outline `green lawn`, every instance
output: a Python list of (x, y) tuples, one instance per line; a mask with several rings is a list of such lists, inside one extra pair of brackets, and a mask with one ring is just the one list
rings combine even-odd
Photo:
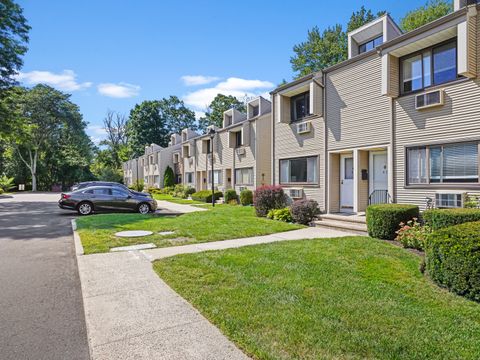
[[(301, 228), (302, 226), (256, 217), (253, 207), (221, 205), (202, 212), (197, 212), (174, 217), (133, 214), (99, 214), (77, 219), (78, 231), (86, 254), (105, 252), (114, 247), (152, 242), (159, 247), (173, 246), (196, 243), (264, 235)], [(150, 236), (139, 238), (117, 238), (114, 233), (125, 230), (149, 230), (155, 233)], [(161, 231), (175, 231), (175, 234), (163, 236), (156, 234)]]
[(172, 195), (166, 194), (155, 194), (153, 195), (154, 199), (159, 200), (168, 201), (173, 203), (182, 204), (202, 204), (202, 202), (191, 200), (174, 197)]
[(420, 257), (388, 243), (366, 237), (348, 237), (344, 238), (294, 241), (204, 253), (181, 255), (155, 262), (154, 269), (170, 286), (198, 309), (225, 334), (249, 355), (259, 359), (480, 359), (480, 304), (468, 301), (439, 288), (419, 272)]

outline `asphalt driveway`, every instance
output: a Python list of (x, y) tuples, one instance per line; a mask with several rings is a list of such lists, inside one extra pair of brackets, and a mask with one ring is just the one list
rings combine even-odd
[(0, 196), (0, 356), (1, 360), (14, 359), (89, 359), (89, 355), (83, 303), (70, 221), (76, 213), (59, 210), (57, 206), (58, 194), (38, 194), (25, 193), (9, 197)]

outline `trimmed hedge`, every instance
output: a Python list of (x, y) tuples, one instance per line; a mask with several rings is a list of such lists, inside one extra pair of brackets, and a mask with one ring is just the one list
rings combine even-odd
[(253, 193), (252, 191), (248, 189), (245, 189), (241, 191), (240, 196), (240, 203), (244, 206), (248, 206), (253, 204)]
[(396, 231), (398, 231), (400, 227), (400, 223), (406, 223), (408, 221), (419, 217), (419, 210), (418, 206), (406, 204), (380, 204), (376, 205), (371, 205), (367, 207), (366, 216), (368, 232), (369, 236), (376, 238), (388, 240), (393, 240), (396, 236)]
[(475, 301), (480, 302), (480, 222), (470, 222), (438, 230), (432, 233), (427, 239), (425, 248), (426, 260), (426, 270), (428, 275), (439, 285), (446, 288), (455, 293)]
[(454, 209), (437, 209), (427, 210), (423, 212), (422, 217), (426, 225), (430, 226), (434, 230), (444, 228), (455, 225), (462, 224), (468, 222), (480, 221), (480, 209), (464, 208), (456, 208)]
[[(203, 191), (196, 192), (191, 195), (191, 198), (196, 201), (200, 201), (208, 203), (212, 203), (212, 191), (208, 190), (201, 190)], [(215, 191), (215, 200), (217, 200), (223, 196), (223, 193), (220, 191)]]
[(224, 202), (229, 204), (231, 201), (235, 201), (238, 202), (238, 196), (235, 190), (236, 189), (229, 189), (225, 191), (224, 196)]

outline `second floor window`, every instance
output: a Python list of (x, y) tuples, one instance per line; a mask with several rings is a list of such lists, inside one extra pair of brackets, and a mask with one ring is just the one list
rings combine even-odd
[(458, 79), (457, 70), (457, 58), (456, 54), (457, 50), (456, 39), (435, 47), (423, 50), (419, 52), (401, 59), (401, 69), (402, 73), (401, 86), (401, 93), (407, 93), (417, 91), (430, 86), (442, 84), (454, 80)]
[(299, 121), (308, 116), (310, 112), (309, 113), (310, 105), (310, 92), (306, 92), (299, 95), (297, 95), (291, 98), (291, 122)]
[(235, 133), (235, 147), (237, 148), (242, 146), (242, 133), (243, 132), (239, 131)]
[(374, 49), (382, 44), (383, 44), (383, 35), (380, 36), (375, 38), (367, 42), (360, 45), (359, 48), (359, 54), (367, 52)]

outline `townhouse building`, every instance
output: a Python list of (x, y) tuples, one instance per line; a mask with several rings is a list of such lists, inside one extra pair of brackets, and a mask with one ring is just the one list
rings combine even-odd
[[(172, 134), (168, 146), (164, 148), (154, 144), (145, 147), (145, 154), (137, 159), (132, 159), (124, 164), (124, 183), (130, 185), (135, 182), (137, 176), (144, 180), (145, 187), (163, 188), (163, 177), (166, 167), (170, 166), (175, 171), (176, 183), (194, 187), (197, 191), (211, 189), (212, 181), (215, 188), (221, 191), (232, 188), (239, 192), (244, 189), (254, 189), (259, 186), (271, 184), (271, 103), (262, 97), (258, 97), (247, 102), (246, 106), (247, 112), (243, 113), (235, 109), (229, 109), (223, 115), (223, 123), (221, 127), (210, 127), (206, 134), (199, 134), (191, 129), (183, 129), (181, 134)], [(213, 180), (212, 177), (212, 161), (213, 163)], [(208, 134), (213, 130), (213, 135)]]
[(480, 190), (478, 153), (480, 130), (477, 120), (480, 116), (480, 90), (478, 76), (480, 55), (476, 48), (480, 47), (478, 6), (468, 1), (455, 1), (455, 12), (408, 33), (404, 34), (388, 14), (348, 34), (348, 60), (280, 87), (272, 92), (273, 108), (273, 129), (272, 133), (273, 159), (272, 170), (274, 183), (282, 185), (291, 199), (312, 198), (318, 201), (323, 212), (330, 213), (363, 213), (369, 204), (392, 202), (417, 204), (424, 209), (429, 198), (439, 207), (461, 206), (465, 193), (477, 194)]

